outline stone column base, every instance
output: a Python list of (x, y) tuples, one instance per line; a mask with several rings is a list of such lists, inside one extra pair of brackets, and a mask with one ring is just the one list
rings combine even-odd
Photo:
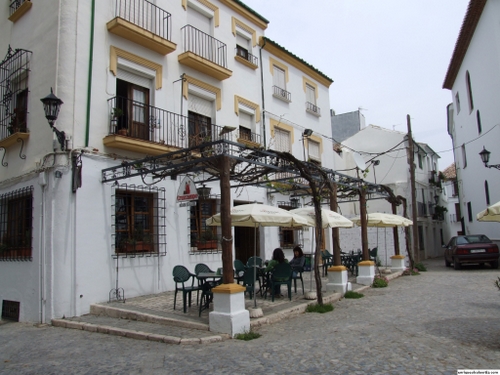
[(326, 290), (341, 294), (343, 296), (347, 290), (348, 280), (347, 268), (344, 266), (333, 266), (328, 269), (328, 282), (326, 285)]
[(391, 271), (394, 272), (399, 271), (403, 271), (406, 269), (405, 264), (405, 256), (403, 255), (393, 255), (395, 256), (391, 256)]
[(236, 334), (250, 332), (250, 316), (249, 311), (245, 309), (245, 301), (244, 297), (245, 287), (237, 284), (222, 284), (213, 288), (213, 302), (214, 310), (209, 313), (209, 325), (210, 331), (228, 334), (233, 338)]
[(362, 261), (358, 263), (359, 271), (359, 276), (357, 276), (356, 283), (363, 285), (368, 285), (368, 286), (372, 284), (375, 276), (375, 263), (372, 261)]

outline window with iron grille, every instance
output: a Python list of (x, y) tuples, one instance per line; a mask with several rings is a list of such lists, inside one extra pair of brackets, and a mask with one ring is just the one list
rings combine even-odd
[[(292, 248), (298, 245), (303, 245), (302, 234), (302, 229), (297, 228), (293, 228), (279, 227), (279, 231), (280, 247), (285, 248)], [(292, 202), (278, 202), (278, 207), (284, 209), (288, 211), (295, 208), (292, 204)]]
[(33, 213), (33, 185), (11, 192), (4, 194), (0, 196), (0, 261), (5, 260), (32, 260), (32, 235)]
[(32, 52), (21, 49), (13, 50), (10, 46), (4, 59), (0, 64), (0, 139), (3, 139), (17, 132), (27, 132), (28, 94), (28, 78), (30, 69), (29, 64)]
[(154, 187), (147, 187), (123, 184), (114, 188), (113, 195), (113, 229), (112, 233), (114, 250), (113, 257), (122, 257), (151, 256), (166, 255), (165, 230), (165, 189)]
[(206, 220), (217, 213), (218, 209), (217, 199), (201, 199), (196, 202), (196, 205), (190, 207), (190, 243), (191, 253), (215, 253), (221, 251), (220, 238), (217, 227), (210, 227), (206, 225)]

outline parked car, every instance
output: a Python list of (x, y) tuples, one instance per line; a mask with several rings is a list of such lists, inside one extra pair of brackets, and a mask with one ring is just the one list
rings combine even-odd
[(460, 269), (462, 264), (466, 263), (470, 264), (473, 263), (482, 265), (485, 263), (489, 263), (492, 269), (497, 269), (499, 265), (499, 255), (500, 255), (498, 246), (494, 243), (486, 236), (481, 234), (475, 235), (464, 235), (452, 237), (448, 244), (443, 246), (445, 249), (444, 257), (446, 267), (450, 267), (452, 262), (455, 270)]

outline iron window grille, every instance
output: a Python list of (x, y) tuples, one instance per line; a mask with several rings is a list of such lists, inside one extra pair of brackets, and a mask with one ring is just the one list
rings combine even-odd
[[(279, 233), (280, 247), (285, 248), (292, 248), (298, 245), (303, 246), (303, 228), (295, 228), (279, 227)], [(281, 201), (278, 203), (278, 207), (288, 211), (292, 209), (296, 208), (291, 202)]]
[(112, 258), (121, 257), (131, 258), (138, 257), (166, 256), (165, 189), (152, 186), (137, 186), (133, 184), (123, 184), (113, 187), (112, 202)]
[(252, 54), (245, 48), (239, 45), (237, 45), (235, 49), (235, 54), (240, 57), (254, 65), (258, 66), (258, 61), (257, 57)]
[(320, 108), (313, 103), (309, 102), (306, 102), (306, 111), (315, 115), (321, 115)]
[(1, 195), (0, 196), (0, 261), (32, 261), (32, 235), (33, 213), (33, 186), (29, 186)]
[(287, 102), (291, 102), (291, 93), (284, 89), (277, 86), (273, 86), (273, 96), (281, 99)]
[(0, 64), (0, 139), (3, 139), (17, 132), (27, 132), (28, 96), (28, 79), (30, 68), (30, 61), (32, 52), (22, 49), (13, 49), (9, 46), (7, 54)]

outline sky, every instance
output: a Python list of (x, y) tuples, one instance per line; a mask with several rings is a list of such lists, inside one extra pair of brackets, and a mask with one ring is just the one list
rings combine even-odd
[(411, 129), (415, 140), (429, 145), (440, 156), (438, 169), (443, 170), (453, 162), (452, 142), (447, 132), (446, 106), (453, 101), (451, 92), (442, 87), (453, 50), (470, 0), (241, 0), (247, 5), (270, 22), (264, 35), (315, 67), (334, 81), (330, 88), (330, 108), (338, 114), (361, 109), (367, 123), (402, 132), (407, 133), (407, 115), (410, 115)]

